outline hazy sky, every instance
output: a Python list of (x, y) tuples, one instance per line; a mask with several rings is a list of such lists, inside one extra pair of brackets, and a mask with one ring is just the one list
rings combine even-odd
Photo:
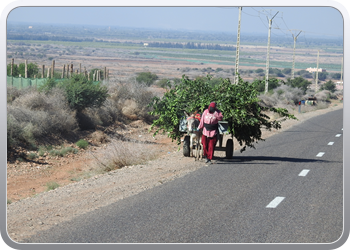
[[(17, 21), (21, 22), (40, 23), (99, 25), (129, 27), (170, 29), (219, 31), (237, 33), (238, 15), (239, 12), (237, 7), (18, 7), (10, 12), (8, 16), (8, 22)], [(243, 7), (241, 23), (241, 33), (268, 33), (268, 18), (272, 18), (277, 12), (279, 13), (272, 19), (272, 32), (274, 35), (287, 36), (291, 36), (291, 31), (296, 34), (301, 30), (306, 35), (311, 36), (316, 35), (328, 37), (342, 37), (343, 33), (343, 19), (341, 14), (337, 9), (330, 7)]]

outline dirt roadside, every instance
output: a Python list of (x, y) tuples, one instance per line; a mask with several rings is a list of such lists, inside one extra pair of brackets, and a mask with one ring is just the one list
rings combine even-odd
[[(8, 180), (7, 187), (8, 197), (22, 197), (18, 200), (14, 199), (12, 203), (7, 205), (7, 224), (8, 234), (13, 241), (18, 242), (42, 230), (46, 230), (61, 222), (70, 220), (75, 217), (107, 205), (183, 176), (205, 166), (204, 161), (196, 161), (192, 158), (184, 157), (181, 148), (179, 151), (177, 145), (164, 135), (157, 135), (155, 140), (148, 131), (148, 126), (139, 122), (135, 122), (120, 132), (136, 140), (154, 142), (144, 145), (157, 151), (157, 158), (145, 164), (125, 167), (108, 173), (94, 176), (90, 178), (72, 182), (72, 179), (89, 170), (90, 165), (98, 154), (105, 148), (106, 144), (90, 147), (90, 149), (73, 156), (62, 159), (52, 159), (47, 168), (41, 165), (14, 167), (15, 164), (8, 166)], [(343, 103), (337, 102), (332, 104), (329, 108), (306, 113), (295, 114), (298, 120), (289, 120), (282, 123), (282, 129), (277, 131), (263, 131), (263, 139), (281, 132), (312, 117), (343, 108)], [(45, 185), (49, 180), (54, 180), (60, 183), (61, 187), (51, 191), (45, 192)], [(240, 146), (234, 141), (234, 155), (239, 153)], [(224, 157), (224, 152), (216, 152), (215, 156), (219, 158)]]

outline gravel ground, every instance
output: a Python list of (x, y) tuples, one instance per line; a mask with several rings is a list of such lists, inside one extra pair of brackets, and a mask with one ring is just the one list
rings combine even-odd
[[(183, 176), (205, 166), (204, 161), (195, 161), (194, 158), (184, 157), (182, 151), (178, 151), (174, 144), (169, 141), (168, 146), (164, 148), (165, 153), (157, 159), (149, 162), (143, 165), (129, 166), (102, 175), (98, 175), (91, 178), (82, 180), (56, 189), (51, 191), (41, 193), (33, 197), (24, 199), (7, 205), (7, 223), (8, 235), (13, 241), (18, 242), (42, 230), (46, 230), (59, 223), (70, 220), (76, 216), (92, 211), (120, 200), (133, 195)], [(263, 131), (263, 138), (267, 138), (305, 120), (314, 116), (338, 109), (343, 108), (343, 104), (339, 104), (330, 108), (301, 114), (296, 114), (298, 121), (292, 120), (285, 121), (282, 125), (282, 129), (278, 131)], [(239, 145), (235, 142), (235, 150), (234, 155), (239, 154)], [(219, 158), (224, 156), (224, 152), (216, 152), (215, 157)]]

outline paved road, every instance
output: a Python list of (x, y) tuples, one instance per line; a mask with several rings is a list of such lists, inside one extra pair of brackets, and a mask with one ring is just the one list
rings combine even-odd
[(217, 163), (200, 169), (186, 176), (79, 217), (69, 222), (63, 223), (48, 231), (32, 237), (27, 242), (106, 243), (230, 243), (330, 243), (335, 241), (342, 235), (343, 221), (343, 141), (342, 136), (343, 110), (338, 110), (308, 120), (288, 130), (257, 144), (256, 150), (250, 149), (243, 153), (235, 152), (233, 159), (228, 160), (218, 159)]

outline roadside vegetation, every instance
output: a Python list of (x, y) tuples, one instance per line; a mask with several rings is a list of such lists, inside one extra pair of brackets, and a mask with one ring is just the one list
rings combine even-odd
[[(209, 67), (198, 74), (199, 69), (188, 69), (186, 73), (197, 72), (190, 77), (184, 75), (183, 78), (161, 79), (154, 73), (148, 71), (140, 73), (126, 81), (117, 80), (105, 81), (94, 83), (82, 75), (77, 74), (68, 79), (57, 80), (49, 79), (42, 86), (22, 89), (7, 86), (7, 140), (8, 152), (14, 151), (18, 148), (24, 148), (32, 151), (17, 156), (16, 161), (34, 161), (45, 155), (57, 157), (64, 157), (89, 148), (90, 144), (86, 139), (76, 137), (79, 131), (95, 131), (98, 127), (107, 128), (116, 124), (127, 124), (133, 121), (141, 120), (156, 127), (170, 133), (170, 137), (179, 141), (181, 134), (178, 130), (178, 123), (184, 110), (191, 112), (198, 109), (201, 113), (213, 98), (219, 103), (219, 107), (226, 115), (225, 119), (229, 119), (231, 124), (230, 131), (237, 138), (241, 145), (253, 147), (255, 142), (261, 139), (261, 127), (279, 129), (281, 125), (277, 118), (293, 118), (299, 101), (304, 100), (311, 96), (315, 96), (318, 101), (317, 105), (303, 106), (303, 112), (327, 107), (330, 99), (336, 99), (339, 94), (335, 89), (335, 85), (331, 79), (321, 86), (321, 90), (316, 94), (310, 89), (311, 81), (301, 76), (292, 79), (283, 80), (277, 76), (288, 76), (291, 71), (287, 69), (270, 71), (276, 75), (269, 80), (269, 92), (264, 95), (265, 83), (263, 76), (263, 70), (247, 71), (243, 72), (257, 76), (253, 82), (249, 83), (240, 78), (240, 83), (236, 85), (231, 84), (230, 80), (218, 76), (227, 74), (234, 75), (234, 71), (218, 67), (216, 70)], [(102, 158), (97, 159), (98, 171), (106, 172), (129, 165), (140, 164), (155, 157), (154, 153), (148, 152), (141, 144), (112, 140), (108, 149)], [(52, 142), (64, 138), (75, 142), (75, 146), (54, 146)], [(157, 86), (166, 90), (164, 95), (155, 92), (153, 87)], [(171, 99), (181, 92), (182, 100), (178, 102)], [(173, 114), (167, 107), (177, 107)], [(30, 73), (35, 74), (37, 69)], [(206, 93), (215, 93), (213, 96)], [(36, 68), (34, 63), (31, 68)]]

